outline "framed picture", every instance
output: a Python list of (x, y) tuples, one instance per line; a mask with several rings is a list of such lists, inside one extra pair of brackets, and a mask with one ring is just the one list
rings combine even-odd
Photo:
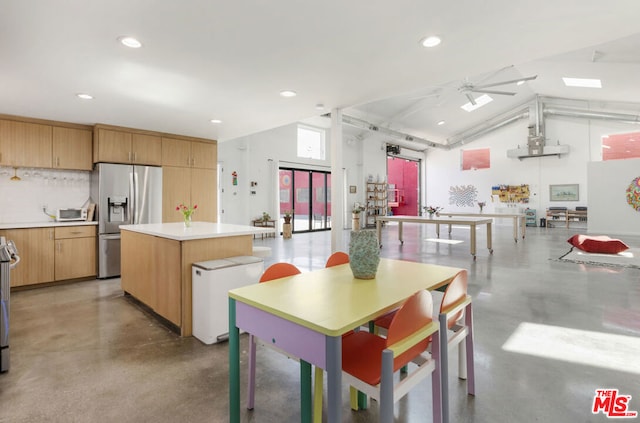
[(561, 185), (550, 185), (550, 201), (579, 201), (579, 184), (563, 184)]
[(352, 192), (352, 194), (356, 193), (356, 187), (355, 185), (351, 185), (349, 188), (351, 194)]

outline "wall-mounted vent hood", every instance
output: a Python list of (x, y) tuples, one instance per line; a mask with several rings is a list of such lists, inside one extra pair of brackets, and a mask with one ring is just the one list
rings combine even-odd
[(536, 149), (532, 149), (530, 145), (526, 148), (520, 148), (509, 150), (507, 150), (507, 157), (512, 158), (516, 158), (521, 160), (525, 158), (548, 156), (560, 156), (563, 154), (568, 154), (570, 149), (568, 145), (559, 145), (553, 146), (543, 145)]

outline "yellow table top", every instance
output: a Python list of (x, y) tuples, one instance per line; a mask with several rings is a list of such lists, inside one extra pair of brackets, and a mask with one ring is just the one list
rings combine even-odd
[(363, 280), (354, 278), (349, 264), (332, 267), (231, 290), (228, 295), (234, 299), (294, 322), (329, 336), (337, 336), (368, 322), (376, 317), (394, 309), (414, 293), (422, 289), (432, 290), (445, 285), (462, 269), (428, 264), (388, 259), (381, 259), (375, 279)]

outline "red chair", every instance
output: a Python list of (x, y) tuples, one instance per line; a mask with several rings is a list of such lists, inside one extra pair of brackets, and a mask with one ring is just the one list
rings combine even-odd
[(338, 252), (334, 252), (328, 259), (326, 263), (325, 267), (331, 267), (343, 264), (346, 264), (350, 262), (349, 255), (346, 253), (339, 251)]
[(294, 275), (302, 273), (295, 265), (289, 263), (283, 262), (273, 264), (266, 269), (261, 277), (259, 281), (260, 283), (267, 282), (272, 280)]
[[(314, 387), (314, 409), (313, 413), (314, 423), (320, 423), (322, 420), (323, 388), (323, 369), (317, 367), (315, 368)], [(348, 254), (343, 252), (338, 251), (330, 255), (326, 262), (325, 267), (327, 268), (349, 263), (350, 259)], [(343, 338), (353, 333), (353, 331), (350, 331), (343, 335)], [(355, 395), (352, 392), (351, 396)]]
[[(432, 378), (433, 422), (442, 422), (442, 392), (440, 388), (440, 343), (438, 335), (439, 325), (432, 320), (433, 304), (431, 294), (422, 289), (406, 300), (393, 317), (386, 338), (364, 331), (357, 332), (343, 339), (342, 358), (344, 381), (357, 389), (378, 400), (380, 407), (380, 421), (393, 422), (393, 404), (408, 392), (414, 386), (430, 374)], [(417, 366), (409, 365), (409, 375), (394, 383), (394, 373), (411, 362), (419, 363)], [(432, 355), (427, 354), (427, 349), (433, 341)]]
[(446, 420), (448, 413), (448, 359), (450, 350), (458, 345), (458, 378), (467, 380), (467, 390), (469, 395), (475, 395), (474, 349), (473, 340), (473, 317), (471, 297), (467, 294), (468, 274), (466, 270), (461, 270), (449, 284), (446, 289), (440, 306), (439, 317), (442, 367), (443, 412)]
[[(254, 409), (255, 395), (255, 381), (256, 359), (256, 339), (251, 333), (249, 336), (249, 360), (248, 383), (248, 388), (247, 409)], [(266, 269), (258, 282), (262, 283), (285, 277), (296, 275), (302, 273), (296, 266), (289, 263), (281, 262), (273, 264)]]

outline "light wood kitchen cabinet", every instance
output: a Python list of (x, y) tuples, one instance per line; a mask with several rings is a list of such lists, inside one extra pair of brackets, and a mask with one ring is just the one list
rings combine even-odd
[(96, 226), (65, 226), (65, 227), (55, 227), (55, 280), (62, 280), (93, 276), (97, 275), (96, 268)]
[(217, 187), (216, 178), (217, 180), (216, 170), (204, 169), (192, 169), (191, 180), (191, 199), (192, 203), (198, 204), (198, 215), (194, 216), (194, 220), (199, 221), (217, 222)]
[(52, 148), (53, 154), (52, 167), (57, 169), (92, 170), (93, 165), (92, 160), (92, 141), (93, 135), (91, 130), (60, 127), (53, 126), (52, 131)]
[(17, 229), (1, 230), (0, 235), (5, 237), (14, 241), (19, 253), (21, 260), (19, 264), (11, 272), (11, 286), (14, 287), (30, 285), (54, 281), (54, 228), (29, 228), (27, 229)]
[(144, 283), (148, 279), (155, 280), (152, 276), (155, 272), (154, 267), (152, 262), (143, 258), (152, 253), (153, 243), (151, 238), (137, 237), (134, 236), (132, 242), (124, 242), (124, 239), (129, 237), (129, 233), (121, 232), (121, 257), (127, 257), (131, 260), (121, 260), (121, 274), (127, 273), (133, 276), (131, 278), (121, 279), (121, 286), (123, 290), (153, 308), (155, 301), (155, 283)]
[(217, 145), (213, 143), (183, 140), (174, 138), (162, 137), (162, 166), (174, 166), (209, 169), (216, 169), (217, 165)]
[(69, 226), (17, 229), (0, 230), (0, 235), (14, 241), (18, 249), (21, 260), (19, 264), (11, 273), (11, 286), (14, 287), (38, 284), (70, 279), (96, 276), (96, 226), (90, 225), (82, 225), (80, 226)]
[(162, 162), (162, 141), (161, 136), (102, 128), (97, 125), (94, 131), (93, 162), (102, 162), (132, 164), (153, 165), (159, 166)]
[[(122, 263), (121, 273), (128, 276), (121, 279), (121, 285), (123, 290), (150, 307), (158, 314), (178, 326), (182, 324), (181, 286), (181, 245), (180, 241), (148, 236), (128, 231), (122, 231), (121, 253), (123, 258)], [(154, 257), (153, 261), (147, 258)]]
[(52, 167), (52, 126), (48, 125), (10, 120), (3, 120), (0, 120), (0, 165), (18, 167), (33, 167), (48, 168)]
[(216, 170), (179, 167), (163, 166), (163, 222), (178, 222), (183, 220), (183, 216), (180, 212), (176, 211), (176, 207), (181, 203), (187, 205), (192, 206), (197, 204), (198, 208), (193, 217), (193, 221), (202, 221), (215, 222), (217, 217), (217, 195)]

